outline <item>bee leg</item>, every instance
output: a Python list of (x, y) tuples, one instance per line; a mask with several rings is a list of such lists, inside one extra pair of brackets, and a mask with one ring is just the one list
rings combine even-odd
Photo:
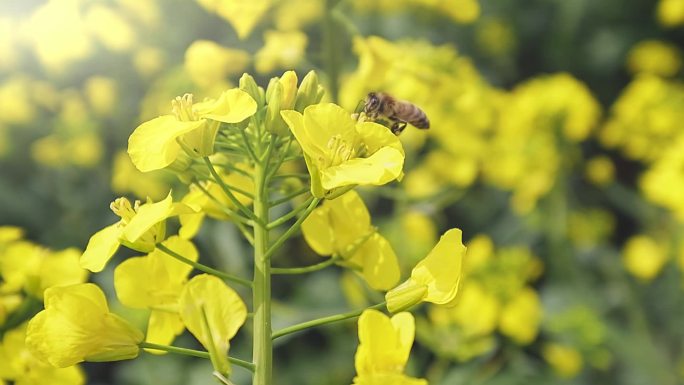
[(407, 125), (407, 123), (402, 121), (397, 121), (393, 122), (390, 128), (393, 134), (397, 135), (397, 136), (401, 134)]

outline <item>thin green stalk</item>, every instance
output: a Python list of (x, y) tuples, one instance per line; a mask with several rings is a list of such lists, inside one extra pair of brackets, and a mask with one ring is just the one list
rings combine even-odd
[(246, 130), (242, 129), (240, 130), (239, 130), (249, 154), (256, 163), (258, 160), (258, 158), (254, 150), (248, 137), (247, 138)]
[(234, 195), (230, 189), (224, 182), (220, 176), (215, 169), (213, 165), (208, 157), (203, 157), (204, 161), (210, 172), (215, 180), (219, 185), (234, 205), (245, 215), (249, 218), (253, 220), (258, 224), (263, 225), (259, 220), (256, 215), (238, 200)]
[(267, 172), (266, 180), (267, 184), (271, 182), (270, 181), (280, 168), (282, 165), (290, 150), (292, 142), (293, 136), (291, 133), (287, 138), (285, 143), (280, 147), (282, 155), (278, 157), (276, 162), (272, 168), (272, 169)]
[(321, 318), (308, 321), (288, 327), (282, 329), (273, 333), (272, 337), (274, 340), (280, 337), (300, 331), (311, 328), (323, 325), (341, 321), (357, 317), (363, 313), (366, 309), (380, 309), (387, 303), (383, 302), (367, 308), (362, 309), (331, 316)]
[(272, 274), (291, 275), (308, 273), (317, 271), (325, 268), (335, 263), (335, 262), (341, 258), (334, 256), (324, 261), (313, 265), (302, 267), (282, 268), (278, 268), (274, 267), (271, 269)]
[[(147, 349), (163, 351), (189, 356), (197, 357), (200, 358), (209, 359), (210, 357), (209, 353), (207, 352), (197, 350), (165, 345), (156, 344), (144, 341), (139, 344), (140, 348)], [(254, 365), (250, 362), (228, 356), (229, 362), (242, 367), (249, 370), (253, 372), (254, 370)]]
[(224, 272), (215, 269), (202, 264), (191, 260), (183, 256), (168, 248), (164, 244), (158, 243), (155, 247), (172, 257), (197, 269), (206, 273), (214, 275), (225, 280), (229, 281), (248, 287), (252, 287), (252, 283), (248, 280), (228, 274)]
[(321, 200), (320, 198), (314, 198), (306, 209), (303, 213), (291, 227), (274, 242), (272, 246), (267, 250), (264, 257), (269, 260), (273, 254), (281, 247), (283, 243), (293, 235), (300, 227), (303, 222), (316, 207)]
[(285, 223), (289, 220), (294, 217), (299, 213), (307, 208), (311, 203), (314, 198), (310, 196), (310, 198), (300, 205), (288, 213), (277, 219), (267, 224), (267, 229), (271, 230)]
[[(258, 226), (254, 228), (255, 237), (254, 250), (253, 310), (254, 314), (253, 321), (253, 361), (256, 366), (253, 379), (253, 385), (272, 385), (272, 349), (271, 302), (271, 270), (270, 259), (266, 257), (266, 252), (269, 242), (269, 230), (264, 226)], [(266, 185), (266, 171), (263, 164), (256, 162), (254, 172), (255, 191), (254, 208), (255, 213), (261, 224), (269, 222), (269, 212), (268, 189)]]
[(277, 199), (271, 203), (271, 207), (274, 207), (284, 203), (288, 202), (294, 198), (305, 193), (309, 192), (311, 190), (308, 188), (304, 188), (306, 189), (301, 189), (287, 195), (281, 198)]
[(245, 225), (252, 226), (254, 225), (252, 221), (239, 215), (239, 214), (231, 210), (226, 207), (205, 188), (199, 183), (194, 184), (208, 197), (230, 217), (246, 239), (252, 246), (254, 243), (253, 236), (245, 226)]

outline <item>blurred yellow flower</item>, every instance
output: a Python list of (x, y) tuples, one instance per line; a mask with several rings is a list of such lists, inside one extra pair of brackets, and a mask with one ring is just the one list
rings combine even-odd
[(369, 212), (360, 196), (353, 190), (333, 200), (326, 200), (322, 206), (315, 209), (302, 224), (302, 230), (305, 240), (314, 251), (320, 255), (340, 258), (336, 263), (360, 271), (364, 278), (373, 289), (380, 290), (387, 290), (396, 284), (400, 277), (400, 273), (397, 258), (392, 248), (385, 238), (381, 236), (371, 224)]
[(638, 235), (630, 238), (625, 245), (622, 252), (623, 262), (627, 271), (644, 282), (650, 281), (657, 276), (662, 269), (669, 258), (668, 252), (666, 247), (653, 238), (646, 235)]
[(127, 193), (131, 193), (137, 197), (149, 197), (154, 200), (159, 200), (164, 198), (169, 190), (169, 185), (164, 180), (164, 176), (163, 171), (155, 172), (143, 173), (136, 169), (125, 150), (116, 153), (113, 160), (112, 171), (111, 189), (114, 193), (122, 195)]
[(123, 16), (109, 7), (101, 4), (94, 4), (89, 7), (85, 14), (85, 23), (95, 38), (108, 49), (115, 52), (126, 52), (130, 50), (136, 41), (136, 37), (135, 32)]
[(491, 17), (482, 20), (476, 24), (476, 40), (479, 46), (478, 48), (489, 55), (496, 57), (506, 56), (511, 53), (516, 46), (517, 42), (516, 36), (512, 24), (503, 18), (497, 17)]
[(16, 75), (9, 78), (4, 82), (0, 84), (0, 122), (8, 124), (25, 124), (31, 121), (36, 116), (36, 110), (31, 97), (30, 82), (28, 78), (22, 75)]
[(279, 3), (275, 16), (275, 25), (278, 30), (283, 31), (292, 31), (301, 30), (306, 26), (317, 21), (321, 18), (323, 13), (324, 3), (319, 0), (291, 0)]
[(28, 293), (37, 298), (42, 298), (45, 290), (51, 287), (69, 285), (86, 282), (89, 273), (79, 266), (80, 251), (74, 248), (57, 251), (53, 251), (26, 241), (16, 241), (8, 245), (0, 254), (0, 273), (3, 281), (0, 285), (0, 293), (14, 293), (23, 289)]
[(570, 378), (574, 377), (582, 370), (583, 364), (583, 360), (582, 356), (578, 351), (571, 347), (555, 343), (550, 343), (543, 346), (542, 354), (544, 358), (558, 375), (563, 378)]
[(173, 109), (173, 115), (166, 115), (155, 118), (138, 126), (129, 138), (128, 152), (135, 166), (141, 171), (145, 172), (164, 168), (172, 164), (182, 151), (181, 142), (190, 150), (194, 156), (207, 156), (212, 154), (215, 137), (221, 123), (238, 123), (252, 116), (256, 111), (257, 106), (255, 101), (245, 92), (238, 89), (231, 89), (222, 93), (218, 100), (209, 100), (199, 103), (193, 103), (192, 95), (187, 94), (172, 101)]
[(669, 148), (680, 134), (681, 123), (684, 119), (684, 85), (680, 82), (670, 81), (648, 74), (640, 74), (624, 89), (619, 97), (612, 106), (610, 119), (605, 123), (599, 136), (601, 143), (608, 148), (619, 148), (626, 157), (651, 163), (665, 153), (664, 149)]
[(185, 56), (184, 67), (187, 72), (194, 83), (203, 88), (207, 88), (221, 82), (226, 83), (226, 76), (239, 74), (243, 72), (251, 59), (249, 53), (245, 51), (237, 49), (225, 48), (214, 42), (207, 40), (196, 40), (186, 49)]
[(370, 122), (359, 123), (353, 120), (348, 112), (333, 103), (311, 105), (304, 110), (303, 115), (296, 111), (281, 111), (282, 115), (304, 152), (307, 166), (311, 175), (311, 191), (316, 198), (326, 198), (335, 197), (335, 189), (350, 188), (356, 185), (384, 185), (402, 176), (404, 152), (400, 142), (386, 127)]
[(450, 304), (455, 299), (459, 289), (462, 273), (463, 260), (466, 253), (466, 248), (462, 243), (462, 233), (460, 229), (452, 229), (444, 233), (435, 247), (431, 250), (429, 254), (414, 267), (408, 280), (386, 293), (387, 308), (390, 312), (395, 313), (407, 309), (424, 301), (440, 305)]
[[(191, 265), (178, 261), (160, 250), (156, 249), (146, 256), (130, 258), (118, 265), (114, 272), (114, 284), (117, 295), (122, 304), (134, 308), (151, 309), (147, 330), (146, 341), (153, 343), (167, 345), (171, 344), (174, 338), (184, 330), (184, 326), (179, 314), (178, 302), (184, 286), (192, 269)], [(190, 241), (174, 236), (164, 240), (163, 245), (195, 263), (198, 259), (198, 251)]]
[(657, 17), (659, 22), (663, 25), (667, 27), (673, 27), (678, 26), (684, 24), (684, 0), (660, 0), (657, 7)]
[(615, 178), (615, 166), (612, 161), (608, 156), (597, 156), (588, 160), (586, 164), (585, 175), (589, 181), (598, 186), (604, 186), (613, 182)]
[(355, 364), (357, 375), (353, 380), (353, 385), (428, 385), (426, 380), (409, 377), (403, 374), (404, 369), (408, 360), (415, 334), (415, 323), (414, 318), (410, 313), (404, 312), (395, 315), (391, 318), (376, 310), (370, 309), (364, 311), (359, 318), (358, 324), (359, 344), (355, 357)]
[(656, 40), (646, 40), (638, 43), (629, 51), (627, 61), (627, 66), (632, 74), (642, 73), (643, 72), (666, 77), (670, 77), (676, 74), (682, 68), (682, 54), (676, 45), (662, 41)]
[(226, 20), (232, 25), (240, 39), (247, 38), (257, 23), (264, 17), (266, 12), (271, 8), (273, 0), (196, 0), (205, 10), (215, 13)]
[(526, 345), (532, 342), (536, 337), (538, 333), (542, 315), (541, 302), (536, 292), (530, 288), (524, 288), (516, 293), (510, 301), (503, 306), (499, 323), (499, 328), (501, 333), (509, 337), (518, 344)]
[(149, 252), (155, 249), (157, 243), (162, 241), (165, 237), (165, 220), (172, 216), (195, 212), (191, 207), (181, 203), (173, 203), (172, 197), (170, 193), (165, 199), (156, 203), (150, 201), (141, 205), (138, 200), (133, 207), (126, 198), (118, 198), (109, 206), (115, 214), (120, 217), (120, 221), (99, 231), (92, 236), (80, 260), (81, 266), (93, 272), (100, 272), (121, 244), (132, 249), (143, 252)]
[(91, 108), (96, 114), (103, 117), (107, 117), (111, 116), (118, 101), (118, 87), (114, 79), (102, 76), (92, 76), (86, 80), (84, 87), (84, 93)]
[(64, 368), (83, 361), (112, 361), (136, 358), (139, 352), (138, 344), (143, 341), (143, 334), (123, 319), (109, 311), (104, 293), (94, 284), (87, 283), (63, 287), (53, 287), (45, 291), (45, 309), (29, 321), (26, 339), (26, 343), (31, 353), (57, 367)]
[(255, 55), (254, 60), (254, 64), (256, 71), (263, 74), (272, 72), (277, 69), (290, 69), (294, 68), (304, 59), (307, 42), (307, 35), (298, 31), (294, 31), (286, 32), (274, 30), (264, 31), (264, 44)]
[(160, 71), (164, 66), (166, 59), (165, 53), (157, 47), (145, 46), (136, 50), (133, 56), (132, 63), (138, 73), (144, 77), (149, 77)]
[(81, 385), (85, 383), (85, 377), (83, 372), (79, 366), (70, 366), (62, 368), (57, 368), (39, 359), (30, 352), (26, 345), (26, 334), (27, 324), (25, 323), (16, 328), (9, 330), (4, 334), (0, 348), (0, 382), (4, 379), (11, 381), (18, 385), (37, 385), (44, 384), (48, 378), (51, 385)]
[(60, 73), (65, 71), (71, 63), (88, 57), (93, 51), (93, 42), (80, 9), (82, 0), (50, 0), (36, 9), (24, 27), (22, 32), (32, 43), (39, 60), (46, 69), (52, 72)]
[(228, 360), (229, 340), (234, 336), (245, 321), (247, 316), (246, 306), (237, 293), (223, 282), (220, 278), (205, 274), (194, 276), (184, 287), (180, 299), (180, 315), (186, 327), (200, 342), (209, 351), (213, 368), (225, 376), (231, 372), (230, 364)]

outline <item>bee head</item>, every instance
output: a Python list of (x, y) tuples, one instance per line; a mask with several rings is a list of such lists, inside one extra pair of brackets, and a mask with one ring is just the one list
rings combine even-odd
[(366, 113), (375, 111), (379, 108), (380, 100), (376, 93), (374, 92), (370, 92), (367, 96), (364, 109)]

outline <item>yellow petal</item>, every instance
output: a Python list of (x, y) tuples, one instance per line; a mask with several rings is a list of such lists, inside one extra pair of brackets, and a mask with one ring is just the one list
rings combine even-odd
[(308, 216), (302, 224), (302, 232), (305, 240), (310, 247), (318, 254), (322, 256), (329, 256), (334, 253), (333, 244), (333, 229), (329, 223), (329, 209), (326, 207), (318, 207)]
[(120, 246), (120, 238), (123, 232), (123, 227), (118, 222), (105, 228), (94, 234), (89, 241), (85, 251), (80, 259), (80, 266), (93, 272), (98, 272), (102, 271), (104, 267)]
[[(195, 211), (188, 206), (181, 203), (174, 203), (170, 193), (165, 199), (156, 203), (148, 203), (141, 205), (139, 209), (135, 215), (125, 227), (123, 236), (128, 242), (135, 243), (147, 232), (153, 228), (157, 224), (172, 216), (183, 214), (195, 213)], [(164, 236), (164, 234), (152, 234), (154, 239), (149, 242), (159, 242)], [(147, 250), (137, 250), (144, 251), (150, 251), (154, 248), (154, 244)]]
[(355, 364), (357, 372), (360, 377), (377, 373), (402, 373), (408, 359), (415, 333), (415, 325), (413, 316), (409, 313), (404, 312), (396, 315), (391, 319), (377, 310), (370, 309), (363, 312), (358, 321), (359, 345), (355, 358)]
[(387, 240), (376, 232), (375, 234), (362, 245), (355, 254), (353, 258), (360, 258), (362, 261), (362, 273), (364, 278), (373, 289), (378, 290), (388, 290), (397, 284), (400, 277), (400, 273), (398, 261), (394, 251)]
[(255, 114), (257, 107), (256, 101), (247, 93), (239, 89), (235, 88), (224, 92), (221, 95), (216, 101), (209, 104), (197, 103), (194, 107), (198, 115), (204, 118), (227, 123), (238, 123)]
[(247, 313), (246, 306), (237, 293), (217, 277), (205, 274), (201, 274), (191, 279), (185, 287), (180, 299), (180, 311), (182, 320), (187, 328), (211, 354), (212, 363), (216, 370), (224, 374), (230, 372), (230, 365), (227, 359), (227, 354), (229, 346), (229, 341), (236, 333), (245, 321)]
[(128, 145), (128, 152), (134, 165), (140, 171), (145, 172), (164, 168), (170, 165), (176, 159), (181, 148), (176, 141), (177, 138), (202, 126), (206, 122), (202, 121), (180, 121), (171, 115), (165, 115), (146, 122), (137, 127), (129, 138)]
[(403, 147), (398, 137), (391, 132), (388, 128), (379, 124), (372, 122), (362, 122), (355, 125), (358, 133), (367, 147), (367, 151), (372, 154), (374, 153), (383, 147), (390, 147), (396, 149), (403, 155), (404, 153)]
[(352, 185), (382, 185), (390, 182), (398, 178), (402, 173), (404, 160), (404, 156), (401, 152), (394, 148), (388, 147), (384, 147), (367, 158), (354, 158), (335, 166), (321, 170), (321, 180), (323, 188), (330, 190), (337, 187)]
[[(153, 308), (157, 306), (176, 305), (188, 275), (193, 268), (187, 264), (179, 261), (158, 249), (156, 249), (144, 257), (130, 258), (123, 262), (114, 271), (114, 283), (117, 295), (122, 304), (135, 308)], [(163, 245), (191, 261), (198, 261), (198, 251), (191, 242), (177, 236), (173, 236), (164, 241)]]
[(462, 232), (458, 229), (451, 229), (443, 235), (438, 243), (428, 255), (428, 256), (418, 263), (412, 271), (410, 280), (420, 284), (428, 285), (428, 292), (425, 301), (437, 304), (445, 304), (454, 299), (458, 291), (460, 281), (462, 274), (462, 263), (467, 248), (462, 244)]
[[(326, 155), (327, 147), (318, 144), (310, 137), (304, 125), (304, 116), (299, 112), (291, 110), (281, 111), (281, 115), (304, 152), (307, 165), (308, 167), (310, 163), (315, 167), (319, 159), (325, 159)], [(310, 174), (314, 174), (309, 166)]]
[[(147, 342), (164, 345), (169, 345), (172, 343), (176, 336), (183, 332), (184, 326), (179, 314), (177, 313), (162, 311), (152, 311), (149, 319), (146, 338)], [(164, 351), (149, 349), (148, 352), (155, 354), (164, 354)]]

